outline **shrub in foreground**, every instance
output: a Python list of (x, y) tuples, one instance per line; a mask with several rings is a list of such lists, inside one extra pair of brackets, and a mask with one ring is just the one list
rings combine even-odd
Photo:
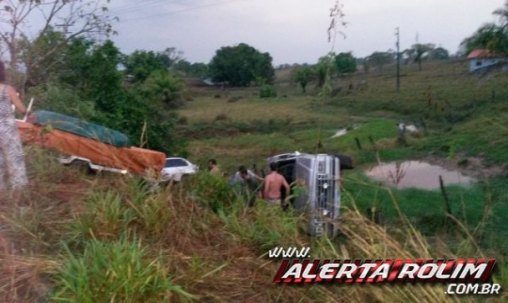
[(178, 286), (173, 284), (169, 279), (167, 270), (159, 259), (150, 259), (140, 245), (124, 240), (117, 242), (102, 242), (95, 240), (86, 243), (83, 255), (77, 256), (70, 253), (64, 261), (61, 269), (55, 278), (55, 286), (52, 298), (55, 302), (77, 302), (88, 303), (111, 302), (167, 302), (171, 300), (184, 301), (189, 300), (193, 297)]

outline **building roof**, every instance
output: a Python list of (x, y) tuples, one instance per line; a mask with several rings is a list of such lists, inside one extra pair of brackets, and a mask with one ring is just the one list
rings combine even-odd
[(469, 59), (488, 58), (497, 57), (497, 55), (491, 51), (487, 49), (475, 49), (471, 51), (467, 57)]

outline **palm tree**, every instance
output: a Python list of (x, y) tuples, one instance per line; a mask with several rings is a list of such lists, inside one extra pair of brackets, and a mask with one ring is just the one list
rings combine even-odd
[(424, 58), (425, 54), (434, 49), (436, 47), (432, 44), (420, 44), (418, 43), (413, 45), (414, 52), (415, 54), (414, 61), (418, 63), (419, 71), (423, 70), (422, 69), (422, 62)]
[(496, 9), (493, 13), (494, 15), (498, 15), (500, 17), (501, 21), (501, 26), (503, 29), (503, 30), (507, 28), (508, 26), (508, 0), (507, 0), (503, 8)]
[(486, 48), (498, 54), (508, 54), (508, 0), (505, 3), (504, 7), (495, 10), (492, 14), (500, 16), (501, 25), (490, 23), (486, 24), (479, 28), (476, 33), (462, 41), (461, 45), (466, 52), (466, 54), (475, 48)]

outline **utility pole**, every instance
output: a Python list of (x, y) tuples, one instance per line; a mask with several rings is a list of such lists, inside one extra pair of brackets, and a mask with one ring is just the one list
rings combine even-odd
[(397, 39), (396, 42), (396, 53), (397, 59), (396, 57), (397, 62), (396, 73), (396, 90), (398, 94), (400, 91), (400, 34), (399, 27), (396, 27), (396, 30), (395, 35)]

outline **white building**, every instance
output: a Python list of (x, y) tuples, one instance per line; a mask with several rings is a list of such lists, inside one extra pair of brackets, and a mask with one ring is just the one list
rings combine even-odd
[(468, 55), (467, 59), (469, 60), (469, 71), (474, 72), (478, 70), (490, 67), (493, 67), (501, 62), (506, 62), (506, 59), (494, 53), (487, 49), (475, 49)]

